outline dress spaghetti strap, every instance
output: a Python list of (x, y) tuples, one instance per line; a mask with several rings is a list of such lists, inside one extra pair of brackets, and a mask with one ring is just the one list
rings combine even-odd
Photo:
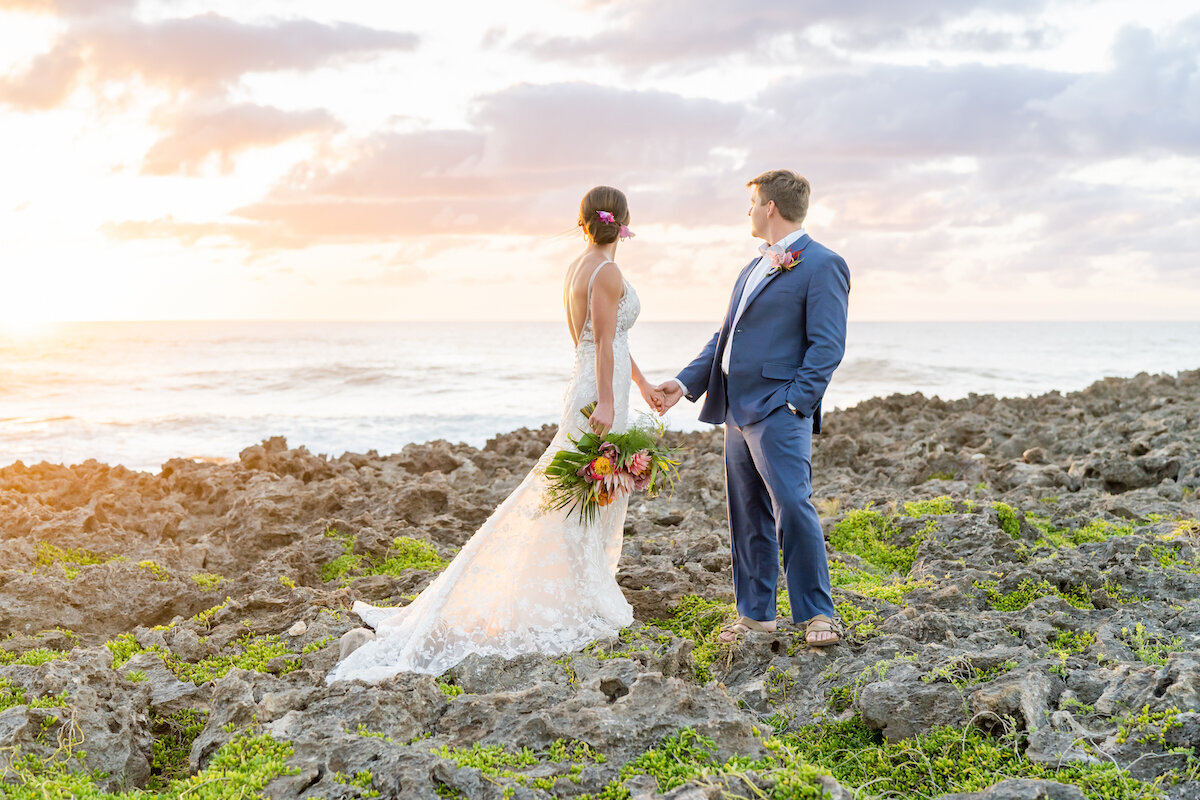
[(609, 263), (616, 263), (611, 260), (606, 260), (597, 266), (590, 277), (587, 292), (589, 307), (590, 309), (590, 297), (594, 283), (601, 269)]
[(581, 332), (586, 328), (591, 319), (590, 314), (591, 308), (591, 304), (590, 300), (593, 286), (598, 275), (602, 268), (610, 263), (616, 263), (611, 260), (606, 260), (596, 267), (590, 277), (587, 289), (586, 302), (585, 318)]

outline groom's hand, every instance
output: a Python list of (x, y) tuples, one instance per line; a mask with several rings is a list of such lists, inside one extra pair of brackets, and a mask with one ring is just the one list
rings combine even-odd
[(639, 385), (639, 389), (644, 400), (653, 410), (661, 415), (665, 410), (663, 403), (663, 396), (657, 387), (650, 386), (649, 383), (643, 383)]
[(659, 413), (664, 414), (682, 398), (683, 392), (678, 383), (674, 380), (669, 380), (659, 384), (655, 389), (663, 394), (662, 408)]

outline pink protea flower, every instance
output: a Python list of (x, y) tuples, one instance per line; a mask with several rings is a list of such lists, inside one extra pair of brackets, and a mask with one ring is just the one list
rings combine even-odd
[(629, 472), (635, 476), (639, 476), (649, 471), (651, 463), (651, 459), (647, 451), (643, 450), (632, 455), (629, 459), (626, 466)]
[(648, 469), (644, 474), (639, 475), (634, 478), (634, 491), (645, 491), (650, 486), (652, 479), (651, 473)]
[(590, 462), (579, 469), (576, 474), (590, 483), (594, 483), (598, 480), (593, 470), (592, 463)]
[(614, 497), (630, 494), (634, 489), (635, 485), (635, 480), (633, 476), (623, 470), (618, 470), (612, 474), (604, 477), (602, 480), (605, 487)]
[(620, 452), (616, 445), (610, 442), (604, 442), (598, 447), (599, 456), (606, 458), (613, 464), (619, 463), (620, 457)]

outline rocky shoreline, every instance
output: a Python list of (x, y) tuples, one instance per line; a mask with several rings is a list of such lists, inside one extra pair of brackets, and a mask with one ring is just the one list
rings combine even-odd
[(814, 451), (815, 498), (826, 530), (837, 603), (849, 635), (837, 648), (807, 649), (794, 625), (722, 647), (713, 635), (732, 611), (720, 431), (668, 435), (687, 450), (675, 494), (631, 503), (618, 579), (636, 614), (633, 628), (580, 652), (508, 662), (472, 658), (440, 677), (401, 675), (375, 687), (324, 683), (342, 634), (359, 623), (347, 609), (355, 599), (403, 605), (424, 587), (525, 474), (552, 436), (551, 427), (500, 434), (481, 449), (436, 440), (392, 454), (315, 455), (276, 438), (248, 448), (230, 465), (171, 460), (155, 475), (102, 464), (7, 466), (0, 473), (0, 797), (83, 797), (117, 793), (197, 797), (352, 798), (713, 797), (1196, 798), (1200, 790), (1200, 371), (1100, 381), (1081, 392), (1015, 399), (975, 396), (951, 402), (897, 394), (829, 414)]

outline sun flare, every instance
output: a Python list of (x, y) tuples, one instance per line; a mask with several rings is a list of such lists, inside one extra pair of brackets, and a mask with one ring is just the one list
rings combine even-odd
[(51, 321), (8, 317), (0, 320), (0, 340), (32, 340), (45, 338), (51, 335), (56, 331), (59, 324)]

